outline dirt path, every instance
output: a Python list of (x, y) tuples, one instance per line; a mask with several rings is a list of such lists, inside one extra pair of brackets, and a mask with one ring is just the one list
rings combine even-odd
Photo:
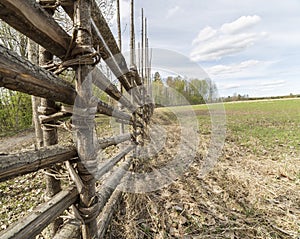
[(0, 152), (3, 153), (10, 153), (13, 151), (28, 147), (29, 146), (33, 144), (34, 144), (34, 132), (31, 130), (27, 130), (25, 131), (13, 136), (0, 138)]

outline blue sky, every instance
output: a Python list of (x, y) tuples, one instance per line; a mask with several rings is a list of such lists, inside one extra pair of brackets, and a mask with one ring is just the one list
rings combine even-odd
[[(185, 56), (187, 61), (192, 61), (204, 70), (217, 85), (221, 96), (227, 96), (236, 93), (254, 96), (263, 96), (284, 95), (292, 93), (300, 94), (300, 0), (246, 0), (242, 1), (228, 0), (135, 0), (136, 31), (139, 36), (140, 18), (140, 8), (143, 7), (149, 24), (148, 30), (151, 47), (165, 49)], [(128, 48), (129, 18), (129, 0), (122, 0), (122, 24), (124, 49)], [(183, 71), (178, 68), (178, 75)], [(199, 74), (199, 78), (204, 76)], [(153, 60), (155, 63), (155, 55)]]

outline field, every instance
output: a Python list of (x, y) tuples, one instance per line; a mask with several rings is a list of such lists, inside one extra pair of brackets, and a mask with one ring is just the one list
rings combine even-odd
[[(188, 169), (183, 172), (181, 176), (168, 186), (150, 193), (138, 194), (124, 193), (124, 198), (119, 207), (107, 234), (107, 238), (191, 238), (242, 238), (283, 238), (300, 239), (300, 99), (289, 100), (276, 100), (229, 103), (224, 104), (226, 112), (226, 128), (225, 143), (217, 163), (205, 177), (199, 177), (199, 173), (207, 154), (211, 139), (211, 119), (209, 109), (204, 105), (192, 106), (198, 121), (198, 129), (194, 129), (197, 133), (200, 139), (195, 158)], [(38, 185), (42, 177), (40, 172), (0, 184), (0, 201), (1, 209), (0, 228), (4, 229), (19, 217), (19, 213), (24, 214), (44, 199), (42, 193), (45, 185)], [(154, 122), (167, 132), (167, 143), (160, 156), (147, 161), (139, 162), (143, 165), (142, 172), (160, 167), (172, 159), (174, 149), (180, 133), (177, 126), (178, 122), (175, 115), (171, 113), (172, 109), (158, 108), (155, 113)], [(17, 138), (5, 138), (0, 141), (10, 151), (9, 142), (14, 143)], [(24, 146), (30, 146), (34, 141), (23, 135), (26, 141), (17, 143)], [(178, 112), (184, 113), (188, 107), (175, 107)], [(102, 133), (101, 126), (97, 133)]]
[[(110, 238), (233, 238), (300, 238), (300, 100), (292, 100), (281, 100), (225, 103), (227, 132), (222, 154), (217, 163), (210, 173), (203, 178), (198, 177), (203, 159), (207, 153), (211, 136), (210, 114), (206, 106), (202, 105), (193, 107), (199, 122), (199, 129), (200, 141), (197, 156), (190, 168), (181, 177), (172, 184), (158, 191), (143, 195), (125, 194), (125, 199), (111, 229)], [(166, 109), (157, 109), (157, 114), (162, 114), (161, 119), (166, 113)], [(153, 167), (153, 162), (149, 162), (149, 167)], [(182, 111), (186, 111), (186, 107), (181, 107)]]

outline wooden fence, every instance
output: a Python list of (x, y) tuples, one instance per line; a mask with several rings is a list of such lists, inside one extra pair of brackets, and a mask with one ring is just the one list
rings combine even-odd
[[(121, 192), (116, 189), (126, 171), (130, 168), (137, 146), (142, 143), (146, 136), (147, 126), (153, 113), (154, 106), (149, 99), (149, 70), (143, 70), (144, 66), (149, 67), (149, 52), (143, 50), (141, 65), (139, 71), (132, 56), (129, 68), (112, 33), (110, 28), (95, 0), (24, 0), (0, 0), (0, 18), (14, 28), (38, 44), (40, 48), (39, 53), (39, 65), (21, 57), (8, 49), (0, 45), (0, 87), (18, 91), (42, 98), (39, 108), (39, 119), (42, 126), (43, 136), (43, 146), (37, 150), (31, 150), (17, 154), (0, 155), (0, 182), (42, 169), (50, 169), (63, 162), (73, 182), (71, 187), (61, 190), (61, 181), (50, 175), (45, 175), (48, 190), (45, 195), (50, 199), (40, 205), (27, 215), (0, 233), (0, 238), (34, 238), (50, 225), (50, 237), (55, 239), (70, 238), (102, 238), (112, 216), (112, 209), (121, 196)], [(98, 146), (102, 149), (128, 141), (130, 144), (110, 159), (99, 165), (96, 156), (99, 149), (95, 147), (95, 124), (93, 120), (94, 114), (102, 114), (116, 118), (120, 124), (128, 124), (131, 130), (111, 137), (98, 139)], [(57, 143), (57, 130), (53, 125), (66, 116), (72, 116), (73, 129), (76, 135), (75, 145), (62, 146)], [(69, 35), (66, 31), (53, 17), (54, 12), (57, 7), (62, 7), (73, 22), (74, 26), (73, 34)], [(96, 66), (103, 59), (111, 71), (119, 81), (121, 88), (112, 83)], [(110, 105), (93, 96), (93, 85), (102, 90), (115, 101), (124, 107), (118, 108), (116, 103)], [(60, 74), (67, 69), (73, 69), (76, 79), (75, 85), (60, 78)], [(108, 178), (110, 187), (96, 187), (96, 181), (108, 172), (112, 172)], [(62, 221), (60, 217), (67, 208), (71, 210), (74, 216), (72, 220)], [(131, 39), (131, 57), (134, 53), (134, 31), (132, 16)], [(143, 33), (142, 48), (148, 44), (148, 38)], [(60, 59), (58, 63), (54, 63), (53, 58)], [(88, 111), (88, 115), (81, 113)]]

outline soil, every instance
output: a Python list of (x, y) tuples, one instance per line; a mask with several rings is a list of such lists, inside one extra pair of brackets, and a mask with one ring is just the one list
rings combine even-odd
[(35, 141), (35, 137), (34, 130), (32, 129), (28, 129), (17, 134), (9, 137), (6, 137), (0, 138), (0, 152), (3, 153), (11, 153), (12, 151), (16, 151), (22, 149), (27, 148), (33, 145)]

